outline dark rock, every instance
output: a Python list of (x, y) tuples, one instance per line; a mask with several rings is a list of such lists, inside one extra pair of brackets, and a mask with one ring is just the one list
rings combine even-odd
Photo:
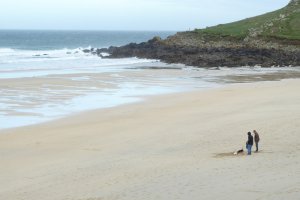
[(91, 53), (91, 49), (83, 49), (82, 51), (85, 53)]
[(232, 45), (227, 46), (213, 45), (209, 47), (205, 46), (190, 46), (169, 44), (157, 37), (139, 44), (133, 43), (120, 47), (110, 47), (106, 49), (97, 49), (97, 53), (99, 56), (102, 51), (110, 54), (109, 58), (114, 58), (135, 57), (151, 59), (158, 59), (167, 63), (181, 63), (186, 65), (202, 67), (214, 67), (225, 66), (229, 67), (250, 66), (260, 65), (264, 67), (279, 66), (300, 66), (300, 51), (287, 51), (282, 49), (254, 47), (247, 45), (242, 46)]

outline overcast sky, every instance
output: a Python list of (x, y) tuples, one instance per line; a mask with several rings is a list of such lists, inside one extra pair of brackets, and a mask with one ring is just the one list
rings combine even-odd
[(64, 29), (87, 30), (171, 30), (178, 31), (204, 27), (233, 21), (275, 10), (284, 6), (290, 1), (288, 0), (0, 0), (0, 29)]

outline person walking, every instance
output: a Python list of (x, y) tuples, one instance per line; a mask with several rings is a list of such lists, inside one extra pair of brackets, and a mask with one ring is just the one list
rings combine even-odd
[(258, 144), (260, 140), (260, 139), (259, 135), (256, 130), (253, 130), (254, 135), (254, 139), (256, 146), (256, 152), (258, 152)]
[(253, 144), (253, 135), (252, 137), (251, 132), (248, 132), (248, 139), (246, 143), (246, 147), (248, 151), (248, 155), (251, 155), (251, 151)]

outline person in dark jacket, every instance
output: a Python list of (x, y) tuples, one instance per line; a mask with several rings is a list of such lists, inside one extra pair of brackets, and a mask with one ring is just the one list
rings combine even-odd
[(260, 139), (259, 135), (256, 130), (253, 130), (254, 135), (254, 139), (256, 146), (256, 152), (258, 152), (258, 144), (260, 140)]
[(248, 139), (246, 143), (246, 147), (248, 151), (248, 155), (251, 155), (251, 151), (253, 144), (253, 135), (252, 137), (251, 132), (248, 132)]

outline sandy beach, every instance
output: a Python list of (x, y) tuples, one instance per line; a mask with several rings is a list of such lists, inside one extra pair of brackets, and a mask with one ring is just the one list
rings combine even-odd
[[(214, 89), (173, 94), (147, 98), (145, 101), (116, 107), (85, 112), (67, 118), (36, 125), (0, 131), (0, 199), (7, 200), (152, 200), (157, 200), (242, 199), (272, 199), (300, 199), (300, 144), (299, 140), (300, 120), (300, 79), (237, 84)], [(245, 146), (248, 131), (257, 130), (261, 137), (260, 151), (249, 156), (245, 155), (234, 156), (232, 152)]]

